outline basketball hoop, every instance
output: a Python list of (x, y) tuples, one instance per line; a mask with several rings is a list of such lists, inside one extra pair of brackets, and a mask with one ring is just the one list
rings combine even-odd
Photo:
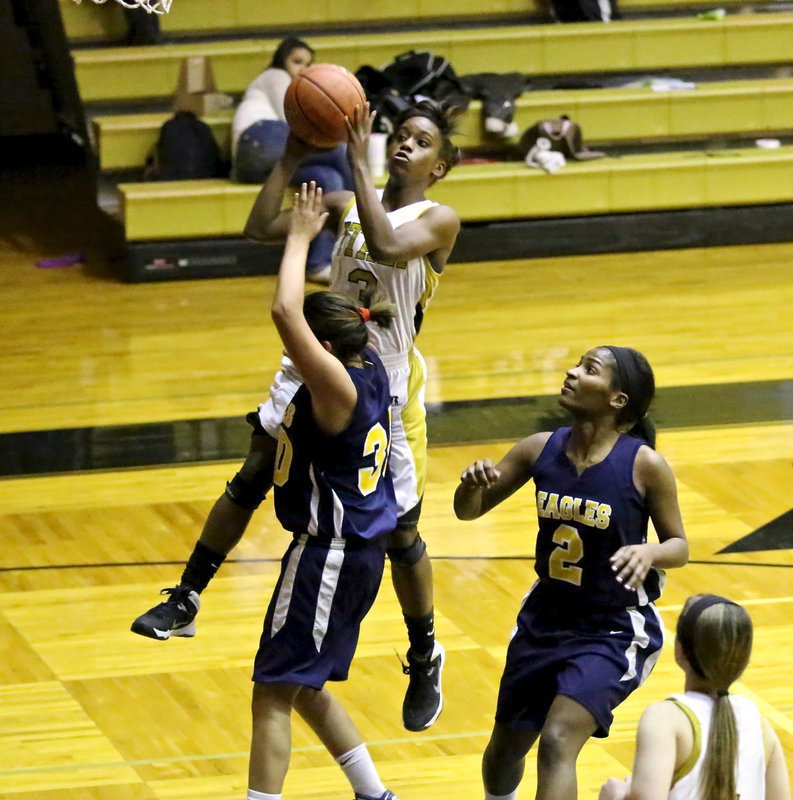
[[(120, 4), (126, 8), (130, 9), (141, 8), (148, 12), (162, 15), (169, 12), (172, 0), (115, 0)], [(102, 4), (108, 1), (107, 0), (92, 0), (95, 4)], [(73, 0), (75, 3), (80, 4), (81, 0)]]

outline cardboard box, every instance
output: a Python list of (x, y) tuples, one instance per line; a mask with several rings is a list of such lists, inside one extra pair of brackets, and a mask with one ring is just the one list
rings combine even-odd
[(233, 104), (233, 98), (229, 95), (217, 91), (210, 60), (204, 56), (189, 56), (182, 61), (178, 83), (174, 98), (174, 111), (190, 111), (199, 116), (215, 113), (220, 110), (230, 108)]

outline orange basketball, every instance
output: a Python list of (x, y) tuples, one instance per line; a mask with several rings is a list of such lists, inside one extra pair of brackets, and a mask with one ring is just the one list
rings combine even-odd
[(345, 68), (332, 64), (319, 63), (308, 67), (293, 80), (287, 90), (284, 101), (284, 110), (287, 122), (296, 136), (311, 145), (324, 148), (332, 147), (347, 139), (345, 116), (352, 118), (354, 107), (366, 103), (366, 96), (357, 78)]

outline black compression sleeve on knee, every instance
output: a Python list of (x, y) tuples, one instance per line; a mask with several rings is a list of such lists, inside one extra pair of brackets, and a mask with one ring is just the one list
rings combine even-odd
[(231, 481), (226, 484), (225, 493), (232, 502), (244, 509), (249, 510), (253, 510), (257, 509), (263, 500), (266, 494), (266, 490), (258, 486), (253, 485), (248, 482), (238, 472)]
[(421, 559), (426, 550), (426, 545), (418, 533), (417, 537), (411, 545), (405, 548), (389, 548), (386, 552), (391, 563), (401, 566), (413, 566)]

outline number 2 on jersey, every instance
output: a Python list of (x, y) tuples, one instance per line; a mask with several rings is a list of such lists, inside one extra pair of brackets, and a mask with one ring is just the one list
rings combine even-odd
[(582, 568), (575, 565), (583, 558), (583, 543), (577, 529), (571, 526), (562, 524), (555, 530), (552, 541), (559, 546), (552, 551), (549, 560), (549, 577), (565, 581), (577, 586), (581, 586), (582, 576)]

